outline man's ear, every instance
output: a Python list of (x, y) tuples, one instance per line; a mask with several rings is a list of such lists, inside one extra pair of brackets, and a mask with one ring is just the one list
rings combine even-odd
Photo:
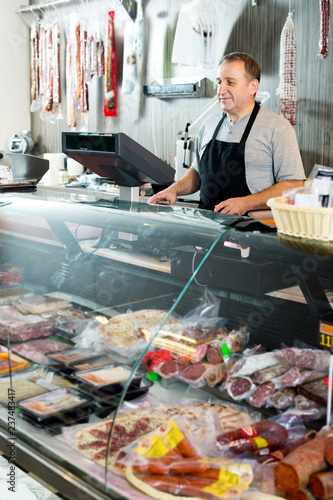
[(259, 81), (256, 79), (252, 80), (251, 79), (250, 86), (250, 93), (253, 95), (255, 95), (258, 90), (259, 86)]

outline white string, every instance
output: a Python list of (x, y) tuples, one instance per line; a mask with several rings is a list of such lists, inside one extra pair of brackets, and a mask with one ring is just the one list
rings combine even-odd
[(289, 12), (291, 12), (291, 0), (289, 0)]

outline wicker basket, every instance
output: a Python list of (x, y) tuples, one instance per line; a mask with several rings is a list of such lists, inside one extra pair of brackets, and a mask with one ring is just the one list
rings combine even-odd
[(267, 205), (271, 208), (277, 227), (278, 232), (284, 234), (292, 236), (314, 240), (325, 241), (333, 241), (333, 208), (315, 207), (306, 207), (291, 205), (282, 201), (282, 196), (268, 200)]

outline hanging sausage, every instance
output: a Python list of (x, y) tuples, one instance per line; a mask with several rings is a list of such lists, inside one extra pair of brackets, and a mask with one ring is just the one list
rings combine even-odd
[(37, 111), (40, 107), (39, 82), (39, 67), (38, 63), (39, 55), (38, 53), (39, 49), (39, 36), (38, 27), (35, 21), (31, 25), (30, 48), (31, 74), (31, 106), (30, 108), (31, 112)]
[(326, 58), (328, 54), (328, 48), (329, 28), (330, 6), (330, 0), (319, 0), (320, 10), (320, 34), (319, 47), (320, 51), (319, 55), (323, 58)]
[(117, 116), (117, 107), (116, 84), (116, 47), (115, 43), (114, 20), (114, 11), (108, 11), (107, 14), (106, 35), (105, 40), (105, 78), (104, 111), (104, 116)]
[(296, 125), (296, 109), (297, 93), (296, 70), (297, 52), (295, 27), (292, 19), (293, 13), (289, 12), (284, 26), (282, 31), (280, 43), (280, 83), (276, 93), (280, 95), (280, 114), (286, 118), (292, 125)]

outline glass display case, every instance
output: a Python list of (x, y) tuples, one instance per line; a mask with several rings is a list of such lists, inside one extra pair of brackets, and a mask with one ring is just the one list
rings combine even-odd
[[(0, 338), (3, 361), (10, 350), (13, 354), (0, 376), (0, 448), (10, 462), (29, 470), (70, 499), (134, 498), (139, 500), (148, 496), (129, 485), (124, 477), (104, 468), (105, 448), (98, 463), (75, 449), (75, 433), (89, 424), (101, 422), (114, 410), (121, 419), (121, 402), (132, 412), (137, 398), (169, 396), (173, 402), (190, 386), (193, 391), (204, 391), (224, 401), (229, 397), (219, 384), (222, 379), (199, 376), (200, 384), (190, 384), (199, 378), (164, 377), (160, 370), (154, 370), (157, 352), (167, 361), (178, 356), (192, 366), (203, 366), (206, 353), (202, 356), (199, 338), (224, 339), (225, 332), (234, 332), (242, 347), (261, 345), (268, 351), (298, 344), (326, 349), (331, 346), (331, 334), (333, 289), (332, 250), (330, 244), (321, 245), (277, 234), (272, 227), (251, 217), (225, 216), (183, 206), (168, 206), (105, 200), (65, 199), (37, 192), (2, 194), (0, 209), (1, 258), (0, 267)], [(111, 377), (107, 371), (110, 367), (119, 369), (124, 378)]]

